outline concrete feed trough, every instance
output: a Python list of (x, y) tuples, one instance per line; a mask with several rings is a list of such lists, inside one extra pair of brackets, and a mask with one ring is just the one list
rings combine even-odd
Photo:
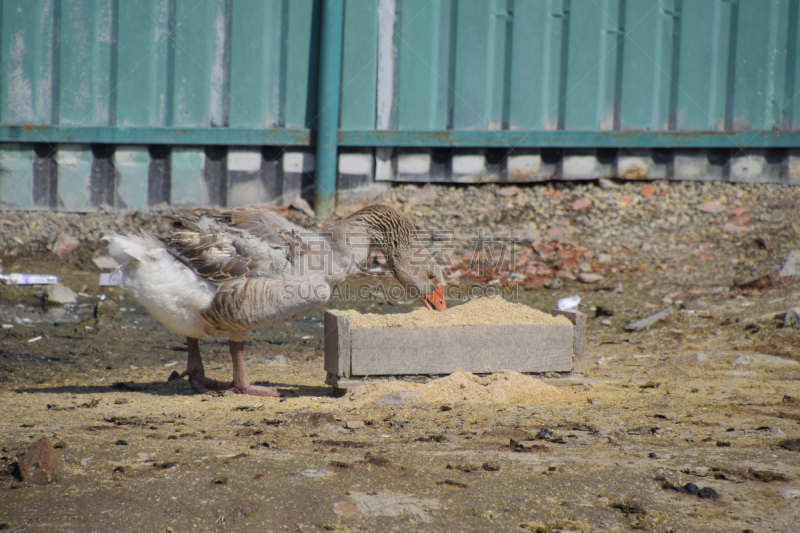
[(568, 372), (583, 373), (585, 368), (585, 315), (575, 311), (551, 311), (552, 316), (565, 316), (573, 323), (572, 327), (568, 324), (484, 325), (420, 327), (352, 327), (349, 311), (332, 310), (325, 313), (324, 324), (326, 383), (337, 388), (351, 388), (370, 376), (430, 375), (449, 374), (458, 369), (473, 373), (490, 373), (505, 369), (521, 372)]

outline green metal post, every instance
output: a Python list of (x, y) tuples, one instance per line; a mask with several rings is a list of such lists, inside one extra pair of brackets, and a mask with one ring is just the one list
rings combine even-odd
[(334, 210), (337, 169), (337, 135), (339, 115), (341, 63), (343, 20), (343, 0), (322, 0), (318, 94), (317, 146), (316, 155), (316, 187), (315, 208), (318, 216), (323, 217), (330, 216)]

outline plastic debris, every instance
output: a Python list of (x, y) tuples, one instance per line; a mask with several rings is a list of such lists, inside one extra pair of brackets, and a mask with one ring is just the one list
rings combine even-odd
[(0, 282), (17, 285), (50, 285), (58, 283), (58, 277), (54, 275), (20, 273), (2, 274), (2, 270), (0, 270)]
[(99, 283), (100, 286), (121, 286), (122, 282), (122, 271), (118, 270), (111, 273), (104, 273), (100, 274), (100, 278)]
[(559, 310), (566, 311), (577, 311), (578, 305), (581, 299), (579, 296), (575, 295), (574, 296), (563, 298), (558, 301), (557, 306)]

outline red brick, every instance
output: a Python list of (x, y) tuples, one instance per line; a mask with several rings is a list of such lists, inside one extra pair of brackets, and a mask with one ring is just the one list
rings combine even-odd
[(41, 485), (56, 482), (63, 476), (63, 465), (60, 458), (56, 453), (51, 443), (47, 437), (43, 437), (32, 444), (24, 451), (18, 454), (18, 458), (20, 473), (23, 480), (33, 484), (37, 484)]
[(359, 514), (358, 509), (352, 504), (348, 502), (344, 501), (339, 501), (334, 506), (334, 513), (344, 517), (347, 517)]
[(591, 204), (587, 201), (582, 199), (578, 199), (571, 205), (571, 209), (575, 211), (579, 211), (592, 209), (591, 208)]
[(57, 254), (62, 260), (80, 246), (80, 241), (75, 237), (66, 233), (62, 233), (57, 239), (53, 246), (52, 251)]

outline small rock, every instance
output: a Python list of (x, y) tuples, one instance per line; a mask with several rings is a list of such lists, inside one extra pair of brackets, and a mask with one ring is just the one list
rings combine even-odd
[(383, 405), (399, 405), (403, 403), (407, 398), (415, 397), (419, 397), (419, 391), (397, 391), (378, 397), (375, 401), (376, 404)]
[(365, 426), (365, 422), (362, 420), (349, 420), (345, 422), (345, 427), (348, 429), (352, 430), (359, 429), (363, 429)]
[(611, 263), (613, 259), (612, 255), (607, 253), (600, 253), (598, 256), (598, 261), (602, 263)]
[(98, 319), (105, 316), (105, 317), (116, 318), (120, 315), (120, 310), (118, 305), (114, 301), (109, 298), (105, 300), (100, 301), (95, 305), (94, 312), (94, 318)]
[(682, 491), (686, 494), (694, 495), (698, 495), (698, 494), (700, 490), (698, 486), (693, 483), (688, 483), (683, 486)]
[(719, 496), (715, 489), (708, 487), (703, 487), (697, 492), (697, 496), (704, 499), (711, 499), (715, 500), (719, 499)]
[(647, 183), (643, 185), (641, 190), (641, 194), (645, 199), (649, 199), (655, 192), (655, 187), (652, 183)]
[(721, 229), (727, 233), (734, 233), (743, 234), (751, 231), (751, 228), (734, 224), (729, 222), (723, 225)]
[(595, 283), (599, 282), (603, 280), (603, 276), (593, 273), (580, 273), (576, 275), (579, 281), (586, 283)]
[(52, 248), (53, 253), (57, 254), (62, 260), (80, 246), (80, 242), (77, 238), (63, 232), (57, 239)]
[(110, 256), (101, 256), (92, 258), (93, 263), (101, 270), (113, 270), (119, 267), (118, 263)]
[(631, 322), (623, 328), (628, 331), (639, 331), (647, 328), (659, 321), (664, 319), (673, 314), (674, 310), (672, 306), (668, 307), (668, 308), (646, 318), (636, 321)]
[(800, 251), (791, 251), (781, 263), (779, 272), (779, 276), (784, 277), (800, 275)]
[(666, 490), (670, 490), (694, 496), (697, 496), (704, 499), (711, 499), (715, 500), (719, 499), (719, 496), (715, 489), (708, 487), (699, 488), (695, 483), (688, 483), (683, 486), (677, 486), (666, 480), (662, 477), (655, 478), (662, 481), (661, 487)]
[(695, 208), (700, 211), (705, 213), (716, 214), (720, 213), (728, 209), (722, 205), (718, 201), (714, 200), (705, 203), (696, 205)]
[(788, 310), (784, 318), (783, 327), (789, 327), (800, 328), (800, 307), (796, 307)]
[(508, 187), (500, 188), (495, 191), (497, 195), (505, 197), (510, 197), (518, 195), (522, 192), (520, 188), (515, 186), (510, 186)]
[(591, 204), (587, 201), (583, 199), (578, 199), (569, 207), (574, 211), (582, 211), (591, 209)]
[(483, 470), (491, 472), (499, 471), (501, 467), (498, 463), (492, 462), (484, 462), (482, 465)]
[(359, 514), (359, 510), (352, 504), (346, 501), (336, 502), (333, 509), (334, 513), (344, 517), (354, 516)]
[(63, 470), (63, 466), (59, 456), (56, 453), (50, 441), (47, 437), (43, 437), (33, 443), (24, 451), (17, 455), (18, 459), (20, 474), (23, 480), (33, 484), (43, 485), (59, 481)]
[(609, 179), (605, 178), (599, 178), (598, 183), (601, 189), (606, 190), (618, 189), (620, 186)]
[(48, 302), (61, 305), (77, 303), (78, 299), (78, 295), (71, 289), (59, 283), (48, 286), (46, 289), (46, 298)]
[(800, 499), (800, 490), (796, 489), (787, 489), (783, 491), (781, 491), (781, 495), (787, 500), (793, 500)]

